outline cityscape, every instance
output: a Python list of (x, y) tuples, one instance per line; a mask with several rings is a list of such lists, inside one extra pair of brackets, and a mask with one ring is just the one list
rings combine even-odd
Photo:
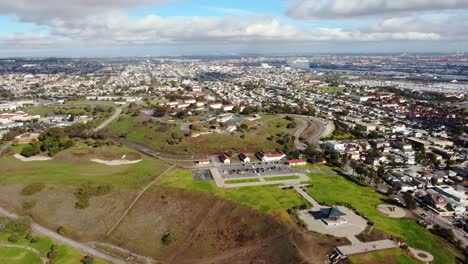
[(250, 263), (254, 264), (313, 263), (468, 263), (468, 56), (462, 51), (468, 35), (463, 25), (452, 25), (450, 18), (466, 22), (467, 1), (339, 1), (272, 1), (268, 7), (242, 1), (232, 5), (201, 1), (72, 1), (68, 4), (52, 0), (43, 5), (27, 0), (0, 5), (0, 21), (13, 31), (0, 29), (0, 263), (82, 263), (86, 264), (123, 263)]

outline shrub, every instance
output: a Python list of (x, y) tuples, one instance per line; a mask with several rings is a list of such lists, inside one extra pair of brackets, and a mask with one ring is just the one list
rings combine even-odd
[(14, 243), (18, 242), (19, 241), (21, 237), (17, 234), (12, 234), (8, 237), (8, 241)]
[(84, 264), (90, 264), (94, 263), (94, 258), (91, 256), (86, 256), (80, 261)]
[(35, 194), (41, 191), (45, 188), (45, 185), (42, 183), (33, 183), (24, 187), (21, 192), (21, 195), (27, 196)]
[(35, 204), (36, 206), (36, 201), (32, 200), (33, 201), (26, 201), (22, 203), (22, 208), (25, 210), (29, 210), (33, 208), (34, 208)]
[(59, 226), (57, 229), (57, 233), (63, 236), (64, 236), (69, 232), (69, 228), (65, 226)]
[(107, 194), (111, 192), (113, 186), (109, 185), (93, 186), (90, 184), (84, 184), (76, 190), (74, 194), (75, 196), (78, 200), (75, 204), (75, 208), (79, 209), (83, 209), (88, 207), (89, 205), (89, 199), (94, 196), (102, 196)]
[(161, 241), (163, 245), (168, 246), (174, 243), (176, 240), (175, 236), (171, 233), (170, 232), (165, 234), (164, 234), (162, 238), (161, 237)]

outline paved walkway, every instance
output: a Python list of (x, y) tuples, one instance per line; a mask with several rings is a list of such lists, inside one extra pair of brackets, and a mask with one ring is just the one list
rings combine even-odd
[[(33, 232), (46, 236), (58, 243), (64, 244), (68, 246), (76, 249), (80, 251), (84, 254), (91, 255), (96, 258), (101, 259), (108, 262), (116, 264), (125, 264), (126, 262), (119, 258), (113, 256), (104, 252), (97, 250), (90, 246), (85, 244), (62, 236), (53, 231), (33, 222), (31, 224), (31, 228)], [(0, 207), (0, 215), (10, 218), (15, 219), (19, 219), (19, 216), (4, 209)]]
[(374, 241), (365, 243), (361, 242), (357, 244), (355, 244), (344, 246), (337, 247), (338, 251), (343, 255), (350, 255), (364, 253), (381, 250), (395, 248), (399, 246), (393, 241), (388, 239), (386, 240)]

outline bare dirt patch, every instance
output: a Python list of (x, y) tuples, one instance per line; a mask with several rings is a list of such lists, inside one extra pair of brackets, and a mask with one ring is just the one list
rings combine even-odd
[(76, 188), (69, 186), (48, 186), (40, 192), (30, 196), (26, 197), (20, 195), (22, 185), (12, 185), (8, 186), (0, 186), (0, 204), (16, 212), (22, 212), (22, 203), (33, 198), (36, 202), (36, 206), (27, 212), (36, 222), (49, 228), (54, 230), (61, 226), (67, 226), (71, 231), (69, 235), (77, 239), (84, 241), (89, 241), (101, 239), (116, 220), (130, 203), (135, 194), (134, 190), (115, 189), (110, 194), (100, 197), (91, 198), (89, 207), (85, 209), (75, 209), (76, 199), (73, 194)]
[[(157, 186), (148, 190), (110, 237), (109, 242), (154, 258), (161, 261), (175, 263), (300, 263), (301, 256), (289, 235), (298, 231), (293, 227), (288, 227), (279, 223), (271, 216), (262, 215), (252, 209), (223, 200), (211, 194), (191, 191), (181, 189)], [(315, 244), (318, 240), (305, 242), (299, 238), (297, 244), (310, 243), (314, 244), (312, 256), (321, 261), (326, 260), (326, 255), (321, 253), (330, 250), (333, 243), (319, 245)], [(162, 236), (169, 232), (175, 235), (176, 242), (168, 246), (164, 246), (161, 242)]]

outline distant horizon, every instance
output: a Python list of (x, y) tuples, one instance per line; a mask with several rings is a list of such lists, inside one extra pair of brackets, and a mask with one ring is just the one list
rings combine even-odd
[(66, 59), (96, 59), (129, 58), (167, 58), (190, 57), (302, 57), (325, 56), (404, 56), (417, 56), (415, 55), (430, 56), (449, 55), (458, 56), (468, 56), (468, 51), (460, 51), (456, 52), (371, 52), (367, 53), (359, 52), (340, 52), (332, 53), (334, 52), (320, 53), (247, 53), (231, 54), (227, 53), (221, 54), (195, 54), (151, 55), (133, 55), (111, 56), (46, 56), (48, 55), (40, 56), (0, 56), (0, 59)]
[(150, 55), (155, 56), (171, 56), (227, 54), (276, 54), (285, 52), (298, 54), (349, 53), (455, 53), (460, 50), (468, 51), (468, 1), (462, 0), (443, 1), (437, 0), (420, 0), (416, 1), (398, 0), (265, 0), (251, 1), (247, 0), (227, 1), (201, 0), (64, 0), (20, 0), (16, 1), (0, 1), (0, 57), (114, 57), (121, 56), (130, 57)]

